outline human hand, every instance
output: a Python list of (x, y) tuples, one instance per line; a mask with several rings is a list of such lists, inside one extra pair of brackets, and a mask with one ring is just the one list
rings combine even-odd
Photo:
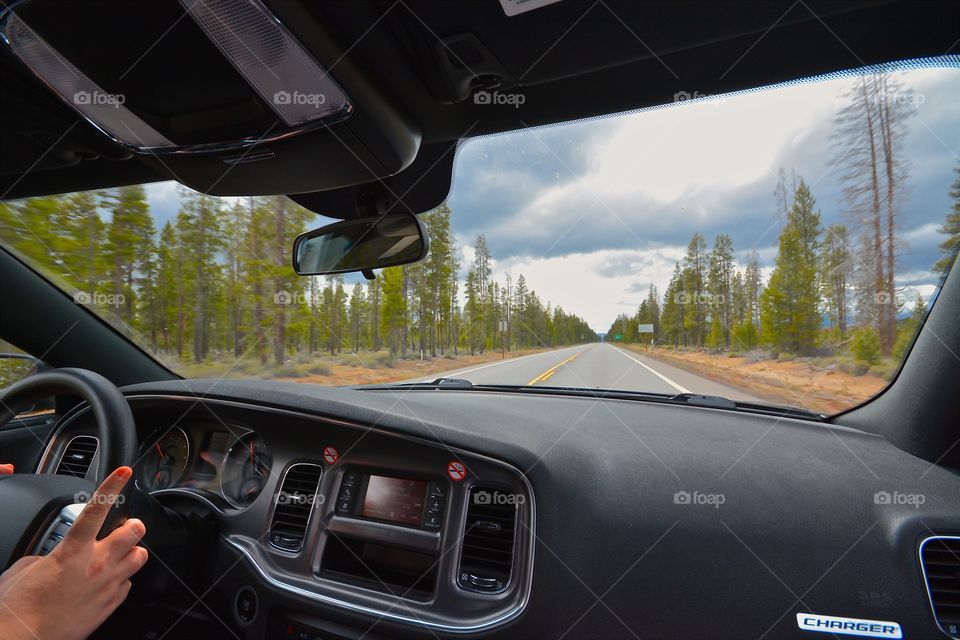
[(20, 559), (0, 576), (0, 637), (4, 640), (34, 639), (51, 640), (86, 639), (124, 601), (131, 587), (130, 577), (144, 565), (148, 556), (146, 549), (136, 545), (145, 533), (145, 526), (139, 519), (130, 519), (101, 540), (96, 538), (111, 507), (132, 474), (130, 467), (120, 467), (105, 480), (93, 495), (64, 538), (48, 556), (27, 556)]

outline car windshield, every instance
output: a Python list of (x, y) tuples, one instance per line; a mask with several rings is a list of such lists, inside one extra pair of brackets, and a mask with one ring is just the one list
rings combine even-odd
[[(172, 182), (0, 202), (0, 242), (181, 376), (265, 378), (334, 385), (431, 380), (443, 376), (490, 384), (597, 388), (670, 394), (695, 393), (834, 414), (879, 393), (895, 374), (936, 294), (960, 238), (960, 182), (957, 146), (960, 124), (958, 71), (946, 63), (875, 72), (833, 76), (729, 95), (680, 92), (664, 107), (466, 140), (457, 151), (452, 189), (443, 205), (422, 214), (430, 237), (430, 253), (418, 263), (384, 269), (369, 281), (359, 274), (299, 277), (289, 268), (293, 240), (299, 233), (329, 222), (283, 196), (221, 198), (198, 194)], [(513, 109), (522, 93), (509, 100), (487, 100), (489, 109)]]

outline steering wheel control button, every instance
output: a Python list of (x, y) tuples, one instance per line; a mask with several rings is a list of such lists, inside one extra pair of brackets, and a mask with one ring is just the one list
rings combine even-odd
[(238, 619), (243, 623), (249, 623), (253, 621), (257, 615), (258, 603), (256, 592), (249, 586), (244, 586), (238, 591), (235, 602), (235, 612)]

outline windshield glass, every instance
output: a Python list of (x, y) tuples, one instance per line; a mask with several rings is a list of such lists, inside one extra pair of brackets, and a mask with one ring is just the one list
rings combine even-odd
[(421, 263), (384, 269), (369, 283), (363, 276), (297, 277), (289, 266), (293, 240), (300, 232), (329, 223), (284, 197), (215, 198), (166, 182), (0, 203), (0, 242), (180, 375), (285, 379), (331, 385), (464, 378), (476, 383), (617, 389), (670, 394), (689, 392), (832, 413), (855, 405), (884, 389), (908, 350), (960, 239), (960, 181), (956, 143), (960, 129), (958, 70), (933, 66), (889, 73), (824, 78), (714, 98), (680, 91), (671, 106), (469, 140), (458, 149), (452, 190), (443, 206), (422, 215), (430, 236), (430, 253)]

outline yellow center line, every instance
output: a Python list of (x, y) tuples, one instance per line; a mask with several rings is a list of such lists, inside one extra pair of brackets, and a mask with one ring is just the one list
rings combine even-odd
[(577, 352), (572, 356), (564, 360), (536, 377), (526, 384), (529, 386), (544, 381), (554, 374), (557, 369), (573, 360), (584, 352)]

